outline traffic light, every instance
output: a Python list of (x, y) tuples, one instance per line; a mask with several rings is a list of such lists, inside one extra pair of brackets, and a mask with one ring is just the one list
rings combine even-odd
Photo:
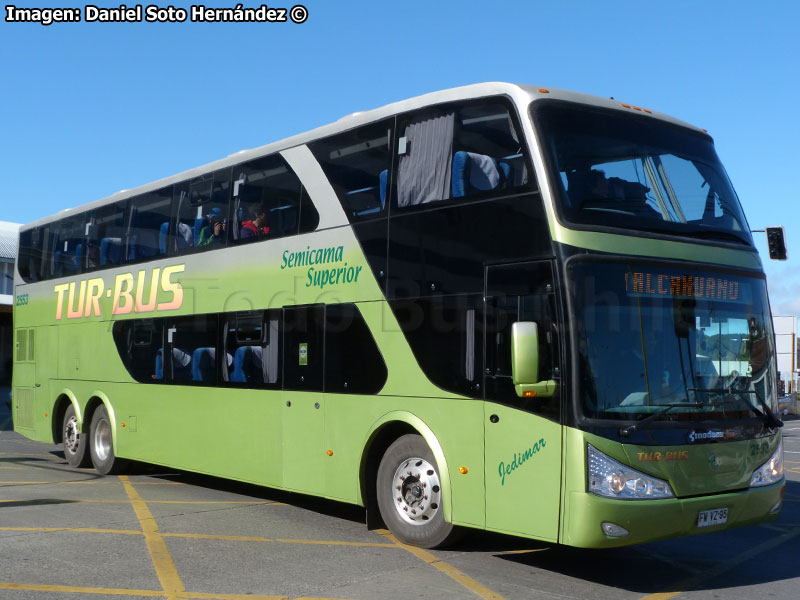
[(777, 226), (775, 227), (765, 227), (766, 231), (769, 255), (772, 260), (787, 260), (787, 250), (785, 240), (785, 234), (783, 226)]

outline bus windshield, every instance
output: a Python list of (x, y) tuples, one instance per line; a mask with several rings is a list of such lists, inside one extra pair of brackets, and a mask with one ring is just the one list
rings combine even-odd
[(752, 239), (737, 197), (716, 154), (712, 141), (708, 136), (652, 118), (560, 102), (546, 102), (535, 105), (534, 116), (546, 141), (545, 152), (549, 153), (560, 198), (559, 209), (567, 221), (582, 225), (611, 227), (678, 235), (752, 245)]
[(776, 407), (773, 334), (764, 280), (724, 272), (700, 271), (636, 264), (614, 264), (582, 261), (574, 264), (569, 269), (577, 344), (580, 404), (584, 416), (588, 418), (637, 421), (659, 412), (658, 420), (686, 421), (744, 419), (767, 415), (764, 402), (774, 411)]

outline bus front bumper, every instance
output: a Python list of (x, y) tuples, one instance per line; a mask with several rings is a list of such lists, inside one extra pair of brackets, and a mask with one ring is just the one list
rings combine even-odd
[[(564, 526), (562, 532), (562, 543), (572, 546), (591, 548), (613, 547), (654, 541), (661, 539), (715, 532), (734, 527), (756, 524), (773, 520), (779, 516), (785, 487), (785, 479), (773, 485), (736, 492), (681, 499), (649, 500), (618, 500), (600, 497), (586, 492), (570, 492), (566, 500)], [(701, 511), (708, 511), (728, 508), (727, 519), (724, 524), (700, 527), (697, 522)], [(628, 535), (616, 537), (606, 534), (603, 529), (603, 523), (610, 523), (627, 531)]]

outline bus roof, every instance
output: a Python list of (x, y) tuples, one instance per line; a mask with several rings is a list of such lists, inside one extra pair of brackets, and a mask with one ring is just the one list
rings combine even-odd
[(525, 106), (532, 101), (545, 98), (569, 101), (586, 105), (625, 111), (637, 111), (673, 124), (699, 131), (704, 130), (665, 114), (607, 98), (566, 90), (500, 82), (487, 82), (457, 87), (425, 94), (369, 110), (355, 112), (344, 116), (332, 123), (274, 142), (256, 148), (241, 150), (221, 159), (130, 189), (124, 189), (104, 198), (67, 209), (24, 225), (22, 230), (41, 225), (75, 214), (165, 187), (200, 175), (304, 144), (398, 114), (438, 104), (503, 95), (509, 97), (519, 106)]

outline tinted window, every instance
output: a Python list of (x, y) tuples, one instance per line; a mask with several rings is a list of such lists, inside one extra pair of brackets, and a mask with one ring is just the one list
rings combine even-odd
[(283, 363), (284, 389), (290, 390), (313, 391), (322, 391), (323, 387), (324, 341), (324, 305), (316, 305), (311, 307), (289, 308), (284, 309), (284, 352)]
[(85, 235), (88, 215), (83, 214), (63, 219), (52, 225), (54, 248), (50, 273), (54, 277), (62, 277), (79, 273), (84, 269), (86, 252)]
[(21, 277), (27, 282), (33, 282), (47, 279), (50, 275), (50, 266), (52, 259), (52, 245), (51, 226), (47, 225), (23, 231), (20, 235), (18, 261), (18, 267)]
[[(167, 328), (167, 354), (165, 365), (168, 381), (201, 383), (205, 385), (216, 385), (218, 380), (217, 331), (217, 315), (201, 315), (175, 319)], [(232, 357), (227, 355), (225, 364), (232, 362)]]
[(226, 381), (234, 385), (245, 387), (280, 387), (280, 336), (279, 327), (281, 311), (251, 311), (224, 315), (225, 349), (227, 355), (233, 358), (223, 369)]
[(300, 225), (299, 233), (306, 233), (316, 230), (319, 224), (320, 219), (319, 214), (305, 189), (301, 189), (301, 196)]
[(177, 215), (174, 233), (174, 253), (183, 253), (226, 246), (228, 232), (228, 201), (230, 194), (230, 169), (224, 169), (213, 173), (206, 174), (175, 186), (176, 211)]
[(390, 301), (390, 305), (423, 372), (434, 384), (446, 391), (476, 397), (483, 396), (480, 388), (482, 361), (482, 311), (483, 299), (482, 295), (427, 298), (423, 299)]
[(170, 223), (172, 188), (168, 187), (157, 191), (141, 195), (131, 199), (128, 210), (129, 214), (126, 235), (126, 245), (123, 249), (124, 260), (128, 262), (138, 262), (157, 257), (166, 253), (170, 234)]
[(511, 348), (513, 323), (520, 321), (536, 322), (538, 332), (538, 354), (539, 366), (538, 381), (556, 380), (560, 382), (558, 329), (556, 325), (556, 308), (551, 265), (546, 262), (490, 267), (487, 274), (486, 323), (486, 350), (485, 381), (486, 399), (508, 403), (558, 421), (560, 406), (560, 396), (522, 398), (517, 394), (512, 377)]
[(399, 128), (396, 204), (400, 208), (411, 208), (452, 199), (491, 195), (526, 185), (529, 179), (521, 138), (507, 107), (500, 103), (481, 104), (447, 105), (425, 110), (405, 118)]
[(122, 256), (122, 249), (124, 234), (125, 202), (119, 202), (92, 210), (88, 213), (87, 258), (87, 268), (91, 270), (120, 264)]
[(359, 128), (309, 145), (338, 197), (350, 221), (381, 217), (385, 214), (389, 170), (391, 163), (391, 120)]
[(163, 347), (163, 319), (138, 319), (130, 321), (117, 321), (113, 327), (113, 335), (119, 353), (125, 366), (132, 377), (138, 382), (159, 382), (164, 380)]
[(233, 167), (233, 192), (232, 239), (239, 243), (245, 243), (258, 240), (275, 238), (297, 234), (300, 217), (300, 203), (301, 185), (299, 180), (283, 158), (278, 154), (261, 158)]
[(711, 140), (707, 135), (635, 113), (593, 108), (562, 102), (545, 101), (533, 103), (532, 112), (547, 144), (543, 146), (549, 154), (554, 183), (559, 189), (559, 210), (571, 222), (588, 225), (624, 228), (634, 231), (655, 231), (752, 245), (752, 238), (737, 197), (718, 158)]
[(332, 393), (377, 394), (386, 382), (387, 370), (384, 361), (368, 327), (357, 307), (351, 303), (326, 306), (325, 369), (325, 392)]
[(439, 210), (394, 215), (390, 221), (391, 238), (389, 248), (389, 297), (412, 297), (431, 294), (481, 292), (484, 284), (484, 264), (552, 254), (549, 231), (540, 196), (534, 193), (520, 197), (500, 198), (494, 200), (455, 206), (445, 206)]

